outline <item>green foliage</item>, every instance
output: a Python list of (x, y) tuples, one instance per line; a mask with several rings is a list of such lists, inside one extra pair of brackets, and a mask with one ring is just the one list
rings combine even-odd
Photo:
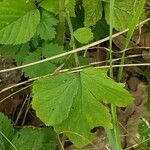
[(12, 142), (15, 146), (21, 150), (33, 149), (33, 148), (37, 150), (41, 150), (43, 145), (42, 146), (43, 138), (43, 137), (40, 131), (41, 130), (39, 130), (32, 128), (23, 128), (14, 135)]
[(56, 14), (59, 12), (59, 0), (43, 0), (40, 4), (41, 7), (47, 10)]
[[(115, 29), (119, 31), (128, 28), (133, 16), (134, 16), (134, 11), (136, 10), (137, 6), (137, 1), (135, 0), (116, 0), (115, 3), (114, 14), (114, 18), (113, 18), (114, 20), (113, 25)], [(105, 6), (105, 17), (108, 24), (110, 24), (109, 17), (109, 3), (106, 3)]]
[(55, 143), (56, 143), (55, 139), (55, 135), (54, 131), (50, 128), (39, 129), (35, 128), (27, 127), (29, 128), (24, 128), (17, 132), (14, 136), (12, 140), (12, 143), (20, 150), (27, 150), (27, 149), (29, 150), (34, 149), (39, 150), (43, 149), (41, 150), (54, 150), (55, 148)]
[(69, 15), (72, 17), (76, 17), (75, 10), (76, 0), (66, 0), (66, 7), (69, 12)]
[(36, 31), (36, 28), (39, 23), (40, 19), (40, 14), (38, 10), (36, 9), (35, 5), (29, 2), (26, 2), (26, 0), (3, 0), (0, 4), (0, 43), (3, 44), (19, 44), (24, 43), (28, 41), (32, 38)]
[[(11, 140), (13, 136), (14, 133), (14, 129), (11, 123), (11, 122), (4, 114), (0, 113), (0, 130), (7, 138)], [(0, 134), (0, 148), (3, 150), (8, 149), (10, 145), (9, 144), (6, 140), (7, 139), (3, 139), (5, 138)]]
[(9, 57), (14, 58), (16, 62), (18, 65), (22, 64), (22, 63), (24, 60), (25, 56), (27, 56), (29, 52), (30, 48), (29, 43), (25, 43), (27, 44), (18, 45), (14, 46), (10, 45), (5, 45), (0, 48), (0, 55), (4, 57)]
[[(3, 150), (13, 150), (12, 145), (16, 148), (16, 149), (21, 150), (29, 150), (33, 149), (40, 150), (54, 150), (56, 146), (56, 142), (55, 137), (56, 135), (53, 129), (49, 127), (47, 128), (38, 129), (38, 128), (27, 127), (20, 130), (15, 130), (12, 125), (10, 121), (6, 116), (1, 113), (0, 114), (0, 132), (2, 132), (10, 142), (6, 141), (6, 140), (0, 133), (0, 149)], [(10, 143), (8, 143), (11, 142), (11, 146)]]
[[(43, 0), (40, 4), (41, 7), (47, 10), (56, 14), (60, 13), (59, 12), (59, 0)], [(65, 5), (67, 9), (68, 10), (71, 17), (75, 17), (75, 10), (76, 0), (66, 0), (65, 3)]]
[(56, 26), (58, 22), (57, 20), (53, 15), (46, 11), (42, 11), (40, 24), (38, 26), (37, 30), (37, 34), (40, 35), (41, 39), (46, 40), (51, 40), (55, 38), (56, 32), (54, 26)]
[(145, 4), (145, 0), (139, 0), (137, 7), (134, 13), (133, 12), (133, 16), (131, 22), (129, 24), (129, 31), (128, 31), (126, 40), (125, 45), (125, 50), (127, 48), (129, 44), (135, 29), (137, 24), (138, 24), (139, 21), (142, 13), (143, 13), (143, 9)]
[(106, 22), (104, 18), (100, 19), (102, 20), (99, 20), (93, 28), (92, 31), (94, 35), (94, 38), (97, 40), (104, 38), (108, 36), (109, 36), (109, 26)]
[[(73, 100), (77, 91), (78, 86), (77, 79), (76, 75), (72, 74), (61, 74), (63, 75), (48, 77), (49, 78), (44, 78), (34, 83), (33, 92), (33, 97), (32, 106), (36, 111), (37, 114), (42, 120), (47, 125), (54, 125), (60, 123), (67, 118), (71, 107), (73, 102)], [(40, 103), (43, 101), (44, 101), (44, 103)], [(42, 90), (41, 88), (42, 85)], [(61, 110), (61, 114), (60, 112)]]
[(89, 143), (90, 140), (93, 139), (93, 134), (89, 132), (93, 128), (97, 126), (103, 126), (108, 128), (112, 128), (111, 121), (111, 117), (107, 108), (100, 102), (113, 103), (118, 106), (122, 107), (127, 105), (131, 102), (132, 98), (130, 94), (124, 89), (122, 84), (119, 84), (115, 82), (106, 75), (107, 70), (99, 70), (92, 68), (86, 69), (83, 72), (79, 73), (70, 74), (66, 73), (59, 75), (42, 78), (34, 83), (33, 90), (33, 97), (32, 106), (36, 111), (37, 115), (46, 125), (50, 126), (54, 126), (57, 132), (64, 132), (69, 138), (77, 147), (81, 147)]
[[(65, 52), (64, 49), (64, 47), (57, 44), (49, 43), (50, 44), (45, 43), (44, 45), (43, 43), (42, 50), (42, 55), (47, 58), (50, 57), (57, 55), (61, 53)], [(57, 64), (58, 63), (62, 63), (63, 62), (63, 58), (60, 58), (50, 61)]]
[[(40, 47), (33, 52), (30, 52), (24, 59), (23, 63), (24, 65), (27, 64), (32, 63), (36, 61), (39, 61), (45, 58), (51, 57), (63, 52), (64, 52), (63, 47), (64, 46), (60, 46), (57, 44), (50, 43), (48, 44), (44, 43), (42, 47)], [(59, 67), (59, 64), (63, 62), (64, 59), (62, 58), (54, 60), (51, 61), (38, 64), (25, 68), (22, 70), (25, 72), (25, 76), (28, 77), (36, 77), (46, 75), (52, 73), (57, 68), (57, 64)]]
[[(109, 26), (110, 22), (109, 15), (110, 0), (84, 0), (80, 1), (76, 0), (68, 0), (64, 1), (58, 0), (2, 0), (0, 3), (0, 44), (5, 44), (0, 47), (0, 56), (5, 57), (11, 57), (16, 60), (17, 65), (23, 65), (40, 61), (53, 56), (63, 53), (72, 48), (69, 44), (77, 47), (82, 44), (86, 44), (90, 42), (94, 39), (98, 40), (109, 35)], [(125, 84), (117, 83), (107, 76), (107, 70), (100, 69), (89, 68), (77, 73), (64, 73), (52, 76), (42, 77), (53, 72), (63, 64), (65, 69), (76, 66), (74, 55), (65, 58), (63, 57), (46, 62), (23, 68), (24, 75), (29, 78), (36, 77), (41, 77), (39, 80), (35, 81), (32, 89), (33, 96), (32, 105), (36, 112), (38, 117), (48, 126), (53, 126), (57, 133), (63, 133), (78, 147), (82, 147), (91, 142), (95, 136), (91, 131), (94, 127), (101, 126), (108, 128), (112, 128), (112, 120), (109, 108), (107, 104), (112, 104), (119, 107), (126, 107), (133, 99), (129, 92), (123, 88)], [(55, 137), (55, 133), (52, 128), (44, 128), (40, 129), (34, 128), (24, 128), (18, 131), (14, 129), (7, 117), (0, 113), (0, 148), (3, 150), (7, 149), (11, 150), (13, 146), (20, 150), (33, 149), (54, 150), (56, 145)], [(127, 44), (130, 40), (136, 25), (140, 20), (144, 5), (144, 0), (137, 1), (135, 0), (116, 0), (115, 3), (113, 23), (113, 27), (117, 30), (122, 30), (129, 27), (131, 28), (128, 33)], [(85, 58), (82, 52), (76, 55), (79, 59), (80, 65), (87, 64), (89, 58)], [(56, 39), (60, 38), (65, 39), (61, 45)], [(60, 2), (65, 2), (63, 10), (61, 10)], [(68, 23), (73, 30), (71, 34), (68, 30)], [(145, 133), (140, 132), (141, 138), (145, 137)], [(70, 19), (66, 19), (66, 11), (68, 14), (68, 10)], [(62, 37), (59, 37), (58, 31), (62, 32)], [(70, 20), (69, 24), (66, 20)], [(75, 42), (71, 44), (70, 42)]]
[(90, 27), (88, 26), (92, 26), (96, 24), (96, 22), (102, 18), (102, 13), (103, 9), (102, 6), (102, 2), (99, 0), (83, 0), (83, 5), (85, 13), (84, 24), (84, 25)]
[[(28, 77), (29, 75), (30, 79), (32, 77), (36, 77), (45, 75), (53, 72), (56, 67), (55, 65), (49, 62), (44, 62), (46, 63), (43, 63), (31, 66), (27, 68), (24, 68), (23, 71), (25, 72), (25, 76)], [(42, 60), (42, 54), (41, 49), (36, 50), (35, 52), (29, 53), (29, 55), (25, 57), (25, 59), (23, 63), (24, 65), (29, 63), (33, 63), (33, 62)]]
[(90, 42), (93, 38), (93, 34), (90, 28), (86, 27), (82, 27), (84, 28), (80, 28), (75, 31), (74, 32), (74, 36), (77, 40), (79, 42), (85, 44)]

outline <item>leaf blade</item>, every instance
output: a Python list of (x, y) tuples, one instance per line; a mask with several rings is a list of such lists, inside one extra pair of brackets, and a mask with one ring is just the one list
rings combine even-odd
[[(32, 3), (28, 2), (27, 4), (25, 0), (18, 1), (10, 0), (6, 0), (1, 2), (0, 3), (0, 43), (3, 44), (11, 44), (15, 45), (16, 44), (20, 44), (24, 43), (28, 41), (32, 38), (36, 31), (36, 28), (39, 23), (40, 19), (40, 14), (39, 12)], [(26, 30), (27, 29), (29, 30)]]

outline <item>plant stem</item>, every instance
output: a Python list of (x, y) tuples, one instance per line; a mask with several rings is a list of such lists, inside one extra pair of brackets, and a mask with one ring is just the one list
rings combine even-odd
[(63, 45), (64, 44), (65, 30), (65, 0), (59, 0), (59, 22), (58, 29), (57, 33), (58, 33), (57, 39), (60, 44)]
[[(111, 104), (111, 111), (112, 117), (113, 127), (113, 131), (108, 133), (112, 134), (111, 138), (112, 137), (114, 137), (115, 141), (112, 142), (112, 139), (111, 142), (110, 140), (111, 144), (114, 144), (115, 142), (116, 146), (112, 145), (112, 146), (114, 150), (121, 150), (121, 143), (119, 129), (117, 118), (117, 109), (115, 105)], [(110, 3), (110, 34), (109, 32), (110, 38), (109, 42), (110, 56), (110, 77), (113, 78), (113, 69), (112, 64), (113, 66), (112, 61), (113, 63), (112, 58), (112, 40), (113, 30), (114, 10), (114, 6), (115, 0), (111, 0)], [(115, 146), (115, 149), (114, 148)]]
[(58, 150), (64, 150), (64, 142), (62, 142), (59, 134), (57, 134), (57, 138)]
[(113, 78), (113, 72), (112, 61), (113, 63), (112, 58), (112, 42), (113, 28), (113, 14), (114, 0), (111, 0), (110, 3), (110, 27), (109, 31), (110, 29), (109, 37), (110, 35), (109, 46), (110, 51), (109, 55), (110, 59), (109, 57), (110, 63), (110, 77)]
[(121, 146), (120, 133), (118, 122), (117, 115), (117, 110), (116, 106), (112, 104), (111, 107), (112, 116), (113, 124), (113, 130), (115, 138), (116, 148), (113, 150), (121, 150)]
[[(72, 24), (68, 10), (66, 10), (66, 14), (67, 18), (66, 16), (67, 20), (69, 29), (71, 38), (70, 43), (71, 47), (74, 49), (76, 49), (75, 42), (73, 34), (73, 28)], [(79, 66), (80, 65), (77, 53), (74, 53), (75, 63), (76, 61), (76, 66)]]

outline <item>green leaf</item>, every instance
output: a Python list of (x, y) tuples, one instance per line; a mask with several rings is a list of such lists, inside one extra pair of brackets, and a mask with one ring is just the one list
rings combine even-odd
[(66, 120), (56, 127), (56, 131), (63, 132), (67, 131), (66, 134), (70, 139), (77, 147), (81, 147), (84, 146), (89, 143), (89, 141), (93, 138), (91, 133), (88, 131), (93, 128), (97, 126), (111, 127), (110, 118), (110, 117), (107, 110), (103, 105), (98, 102), (98, 100), (101, 101), (108, 102), (116, 104), (114, 105), (124, 106), (130, 103), (132, 98), (131, 96), (124, 88), (123, 90), (123, 86), (115, 82), (111, 79), (106, 76), (106, 70), (87, 69), (81, 73), (80, 80), (80, 88), (77, 95), (71, 110), (70, 115)]
[(22, 64), (24, 60), (25, 57), (29, 54), (30, 50), (30, 48), (29, 43), (25, 43), (27, 44), (24, 44), (20, 46), (18, 51), (15, 56), (15, 59), (18, 65)]
[(0, 43), (3, 44), (19, 44), (24, 43), (28, 41), (32, 38), (36, 31), (36, 28), (39, 23), (40, 19), (40, 14), (38, 10), (36, 9), (35, 5), (29, 2), (26, 2), (26, 0), (2, 0), (4, 1), (0, 2)]
[(90, 132), (92, 128), (99, 126), (103, 126), (107, 128), (111, 128), (112, 127), (111, 122), (111, 117), (106, 107), (100, 103), (98, 101), (86, 86), (85, 86), (81, 76), (80, 82), (82, 83), (79, 83), (80, 85), (78, 92), (75, 98), (74, 97), (74, 102), (71, 108), (71, 110), (68, 118), (59, 125), (57, 125), (56, 124), (55, 129), (58, 133), (63, 132), (64, 132), (75, 145), (77, 147), (82, 147), (90, 143), (94, 138), (95, 137), (93, 133)]
[(40, 129), (28, 127), (29, 128), (24, 128), (17, 132), (14, 136), (12, 140), (12, 143), (20, 150), (32, 150), (30, 149), (39, 150), (54, 150), (55, 148), (55, 134), (53, 130), (49, 128), (45, 128), (40, 130)]
[[(11, 140), (14, 133), (14, 130), (10, 120), (9, 121), (8, 117), (1, 113), (0, 114), (0, 131), (10, 140)], [(4, 150), (7, 149), (9, 149), (7, 148), (11, 145), (6, 140), (0, 133), (0, 148)]]
[(47, 10), (56, 14), (58, 14), (59, 10), (59, 0), (43, 0), (40, 4), (41, 7)]
[(139, 0), (138, 3), (136, 10), (134, 13), (133, 17), (130, 23), (129, 24), (129, 31), (127, 32), (127, 36), (125, 44), (125, 48), (126, 50), (128, 46), (132, 37), (132, 36), (137, 24), (138, 24), (139, 21), (142, 13), (143, 13), (145, 2), (145, 0)]
[(36, 111), (38, 117), (47, 125), (54, 125), (60, 123), (67, 118), (71, 107), (73, 102), (73, 99), (77, 91), (78, 86), (77, 85), (77, 77), (73, 74), (63, 74), (61, 75), (44, 78), (35, 82), (34, 81), (33, 92), (33, 97), (32, 106)]
[(41, 39), (46, 40), (51, 40), (55, 38), (56, 32), (54, 25), (55, 26), (56, 26), (58, 22), (57, 20), (53, 15), (46, 11), (42, 11), (42, 14), (40, 24), (38, 26), (37, 30), (37, 34), (40, 35)]
[[(43, 63), (37, 64), (23, 69), (24, 73), (25, 71), (25, 76), (28, 77), (37, 77), (49, 74), (53, 72), (56, 68), (56, 67), (53, 63), (49, 62), (45, 62)], [(29, 55), (25, 57), (23, 64), (25, 65), (26, 64), (32, 63), (36, 61), (40, 61), (42, 58), (42, 54), (41, 49), (39, 49), (31, 53), (29, 53)]]
[(42, 128), (42, 131), (44, 135), (43, 141), (43, 145), (42, 150), (55, 150), (56, 148), (56, 133), (53, 131), (55, 130), (50, 127), (46, 128)]
[(131, 103), (133, 99), (133, 98), (128, 91), (123, 88), (125, 85), (121, 83), (117, 83), (113, 80), (107, 76), (107, 70), (105, 69), (97, 69), (91, 68), (93, 69), (86, 69), (83, 77), (86, 85), (90, 90), (92, 94), (94, 94), (97, 99), (102, 100), (105, 102), (111, 103), (115, 105), (120, 107), (124, 107)]
[(96, 40), (99, 40), (108, 36), (109, 36), (109, 26), (106, 22), (104, 18), (101, 19), (101, 20), (97, 22), (92, 31), (93, 31), (94, 37)]
[(99, 126), (103, 126), (108, 128), (112, 128), (111, 121), (111, 117), (107, 108), (104, 104), (105, 102), (114, 104), (121, 107), (126, 106), (130, 103), (133, 98), (129, 93), (129, 92), (124, 89), (122, 84), (114, 82), (111, 78), (107, 77), (107, 70), (100, 70), (92, 68), (83, 70), (81, 73), (70, 74), (66, 73), (59, 75), (42, 78), (35, 82), (33, 88), (33, 98), (32, 105), (36, 112), (38, 117), (47, 125), (53, 125), (56, 131), (60, 133), (60, 132), (64, 132), (74, 144), (78, 147), (84, 146), (89, 143), (95, 136), (89, 131), (93, 128)]
[(69, 15), (72, 17), (76, 17), (75, 10), (76, 0), (66, 0), (66, 7), (69, 12)]
[[(134, 11), (135, 11), (137, 7), (138, 1), (134, 0), (123, 0), (121, 1), (117, 0), (115, 1), (114, 12), (114, 19), (113, 17), (114, 23), (114, 28), (119, 31), (128, 28), (133, 16), (134, 16)], [(105, 6), (105, 18), (108, 24), (110, 23), (109, 18), (109, 7), (110, 3), (106, 3)]]
[(25, 55), (26, 57), (29, 52), (30, 46), (29, 48), (29, 43), (25, 43), (27, 44), (18, 45), (14, 46), (10, 45), (5, 45), (0, 48), (0, 52), (1, 56), (5, 57), (9, 57), (14, 58), (18, 65), (22, 64), (23, 60), (24, 62)]
[(92, 26), (95, 25), (97, 21), (99, 21), (102, 17), (103, 8), (102, 7), (102, 2), (99, 0), (83, 0), (83, 5), (85, 13), (84, 24), (84, 25), (90, 27), (88, 26)]
[(42, 148), (42, 144), (43, 136), (41, 136), (41, 132), (35, 129), (31, 128), (24, 128), (22, 129), (15, 134), (12, 140), (12, 143), (20, 150), (28, 150), (32, 149), (41, 150)]
[[(57, 55), (61, 53), (62, 53), (66, 52), (64, 51), (64, 47), (57, 44), (50, 43), (48, 44), (44, 44), (42, 47), (42, 55), (47, 58), (47, 57), (51, 57)], [(63, 59), (64, 58), (59, 58), (54, 60), (53, 60), (50, 62), (57, 63), (61, 63)]]
[(89, 42), (93, 39), (93, 34), (90, 28), (86, 27), (82, 27), (84, 28), (80, 28), (75, 31), (74, 32), (74, 36), (77, 40), (78, 41), (81, 43), (85, 44)]

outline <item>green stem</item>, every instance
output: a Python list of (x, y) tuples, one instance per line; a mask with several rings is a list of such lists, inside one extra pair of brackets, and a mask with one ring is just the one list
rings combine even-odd
[[(76, 49), (74, 36), (73, 35), (73, 28), (72, 24), (69, 13), (66, 9), (66, 12), (67, 16), (66, 14), (67, 18), (66, 16), (67, 20), (69, 29), (71, 38), (70, 42), (70, 46), (74, 49)], [(74, 53), (75, 63), (76, 61), (76, 66), (79, 66), (80, 65), (77, 53)]]
[(65, 30), (65, 0), (59, 0), (59, 22), (58, 29), (57, 33), (58, 33), (57, 39), (60, 44), (63, 45), (64, 44)]
[[(115, 141), (111, 142), (113, 141), (110, 141), (113, 145), (114, 143), (117, 145), (114, 145), (116, 146), (112, 145), (113, 149), (116, 150), (121, 150), (121, 144), (120, 135), (118, 123), (117, 116), (117, 109), (115, 105), (111, 104), (112, 122), (113, 120), (113, 131), (108, 133), (113, 135), (110, 137), (114, 137)], [(114, 7), (115, 0), (111, 0), (110, 3), (110, 38), (109, 42), (110, 56), (110, 77), (113, 78), (113, 69), (112, 64), (113, 66), (112, 61), (113, 63), (112, 58), (112, 43), (113, 27)], [(115, 147), (115, 149), (113, 148)]]
[(116, 143), (114, 139), (114, 135), (113, 130), (107, 129), (105, 127), (105, 131), (107, 135), (109, 142), (112, 148), (112, 150), (118, 149), (116, 147)]
[(120, 132), (118, 123), (117, 114), (117, 110), (116, 106), (112, 104), (111, 106), (111, 110), (113, 123), (113, 131), (115, 139), (116, 147), (114, 150), (121, 150), (122, 148), (121, 147)]

